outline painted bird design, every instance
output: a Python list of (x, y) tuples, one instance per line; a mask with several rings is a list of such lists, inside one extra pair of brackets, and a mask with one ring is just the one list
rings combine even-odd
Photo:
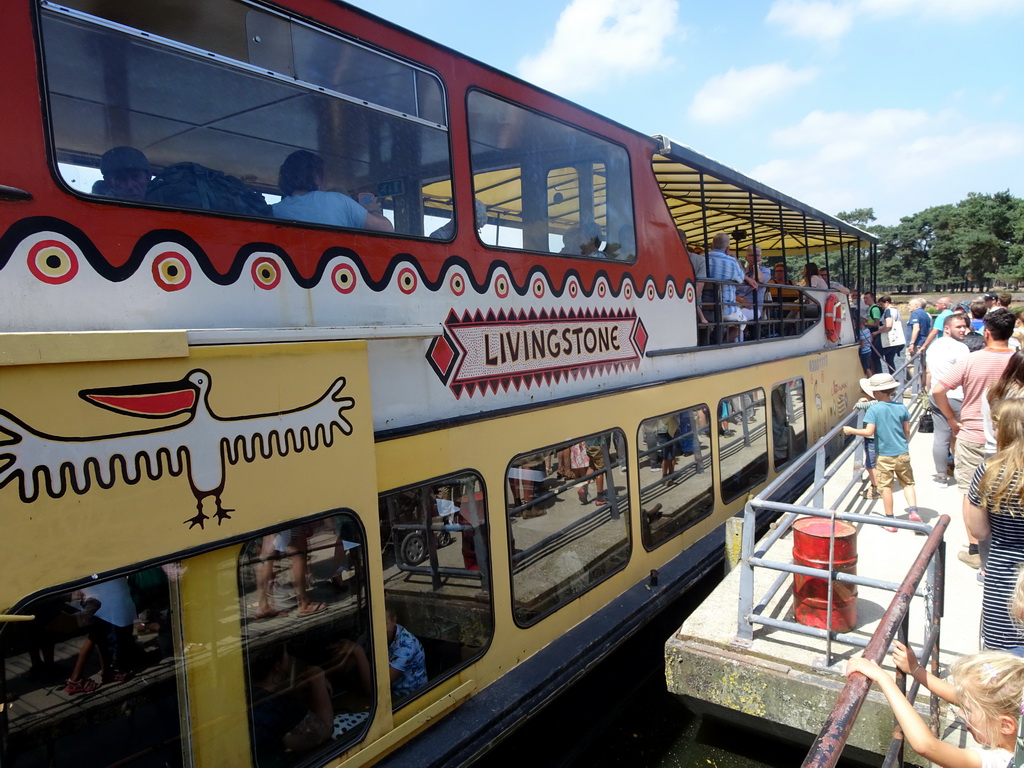
[(234, 511), (221, 505), (227, 465), (253, 461), (333, 445), (335, 429), (348, 436), (353, 428), (343, 413), (356, 405), (353, 398), (340, 396), (346, 380), (338, 377), (321, 397), (310, 404), (287, 411), (246, 416), (220, 417), (209, 406), (211, 375), (197, 368), (178, 381), (84, 390), (78, 394), (89, 403), (116, 412), (149, 419), (166, 419), (186, 414), (186, 418), (172, 425), (126, 433), (87, 437), (57, 436), (38, 432), (8, 412), (0, 409), (0, 488), (18, 479), (23, 502), (35, 501), (42, 488), (54, 499), (63, 496), (69, 489), (80, 495), (86, 493), (94, 481), (103, 488), (110, 488), (118, 478), (133, 485), (145, 477), (155, 481), (166, 473), (177, 478), (185, 470), (197, 503), (197, 514), (183, 522), (202, 528), (209, 516), (203, 512), (203, 499), (213, 497), (218, 525)]

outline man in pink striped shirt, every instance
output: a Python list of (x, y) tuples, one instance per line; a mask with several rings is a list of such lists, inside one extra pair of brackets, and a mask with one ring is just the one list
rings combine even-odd
[[(949, 425), (956, 443), (954, 450), (954, 473), (958, 487), (964, 495), (964, 509), (968, 503), (966, 496), (975, 472), (984, 459), (985, 436), (981, 406), (986, 390), (999, 379), (1014, 352), (1007, 343), (1014, 329), (1015, 317), (1009, 310), (997, 309), (986, 314), (984, 321), (985, 347), (959, 361), (933, 385), (932, 397)], [(981, 564), (977, 541), (969, 533), (969, 552), (958, 552), (958, 558), (975, 569)], [(958, 419), (949, 405), (947, 392), (963, 386), (963, 404)]]

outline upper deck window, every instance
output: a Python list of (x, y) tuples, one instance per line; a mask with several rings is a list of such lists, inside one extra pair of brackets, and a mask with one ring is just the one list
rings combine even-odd
[(475, 197), (487, 207), (489, 224), (480, 231), (481, 239), (488, 245), (580, 257), (633, 261), (635, 257), (634, 224), (628, 154), (624, 148), (579, 129), (476, 90), (468, 98), (470, 136)]
[[(42, 0), (42, 42), (52, 130), (59, 170), (66, 183), (82, 192), (124, 200), (296, 219), (335, 226), (372, 227), (356, 201), (362, 197), (371, 211), (377, 210), (376, 196), (397, 233), (424, 236), (437, 226), (437, 217), (423, 204), (423, 187), (452, 177), (444, 91), (438, 77), (411, 64), (293, 18), (234, 0), (212, 0), (203, 3), (78, 0), (59, 6)], [(336, 203), (347, 215), (329, 220), (267, 209), (288, 193), (278, 185), (283, 160), (300, 149), (319, 155), (324, 167), (316, 189), (350, 198)], [(167, 168), (183, 163), (198, 164), (217, 187), (213, 195), (194, 192), (194, 169), (173, 176)], [(110, 176), (122, 170), (157, 175), (148, 187), (111, 184)], [(104, 153), (115, 147), (132, 147), (142, 155), (124, 156), (103, 163)]]

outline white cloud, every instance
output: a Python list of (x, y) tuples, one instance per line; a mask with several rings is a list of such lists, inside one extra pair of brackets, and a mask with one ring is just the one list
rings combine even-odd
[(953, 112), (931, 114), (921, 110), (888, 109), (861, 113), (810, 113), (799, 124), (773, 134), (772, 141), (786, 155), (753, 169), (749, 174), (828, 213), (860, 207), (874, 207), (880, 224), (894, 224), (901, 218), (933, 205), (959, 202), (969, 192), (990, 193), (1006, 189), (1016, 182), (1016, 174), (1008, 175), (1007, 166), (1024, 158), (1024, 126), (1008, 124), (979, 125)]
[(780, 62), (741, 69), (730, 69), (726, 73), (712, 77), (696, 92), (688, 110), (690, 119), (704, 123), (719, 123), (735, 120), (739, 114), (753, 114), (760, 106), (777, 100), (779, 96), (815, 79), (818, 71), (811, 69), (793, 70)]
[(854, 8), (848, 3), (833, 3), (820, 0), (775, 0), (766, 17), (767, 22), (781, 27), (784, 32), (792, 36), (809, 38), (824, 43), (833, 42), (843, 37), (849, 30), (853, 23)]
[(518, 74), (531, 82), (559, 93), (577, 94), (597, 89), (634, 74), (653, 70), (669, 63), (664, 50), (666, 41), (676, 30), (679, 0), (572, 0), (559, 17), (552, 37), (538, 54), (524, 57), (517, 66)]
[(1018, 13), (1024, 9), (1024, 5), (1018, 0), (858, 0), (859, 8), (865, 12), (884, 17), (904, 15), (918, 15), (928, 18), (963, 21), (993, 14)]
[(837, 42), (849, 32), (855, 20), (866, 15), (878, 18), (890, 18), (902, 16), (915, 16), (931, 19), (964, 22), (990, 15), (1013, 14), (1024, 11), (1024, 4), (1019, 0), (840, 0), (833, 2), (826, 0), (775, 0), (764, 21), (779, 27), (785, 34), (812, 40), (825, 44)]

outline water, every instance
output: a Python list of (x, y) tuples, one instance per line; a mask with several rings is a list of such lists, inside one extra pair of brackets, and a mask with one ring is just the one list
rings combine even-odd
[[(709, 577), (638, 635), (630, 640), (527, 724), (512, 734), (477, 763), (477, 768), (507, 766), (519, 768), (600, 768), (604, 767), (653, 768), (787, 768), (802, 765), (812, 738), (802, 745), (766, 738), (764, 734), (690, 712), (680, 699), (666, 691), (664, 679), (664, 641), (714, 587), (716, 579)], [(857, 768), (857, 763), (842, 761), (843, 768)]]

